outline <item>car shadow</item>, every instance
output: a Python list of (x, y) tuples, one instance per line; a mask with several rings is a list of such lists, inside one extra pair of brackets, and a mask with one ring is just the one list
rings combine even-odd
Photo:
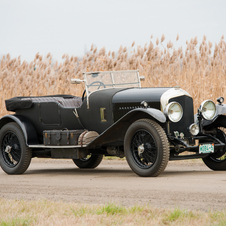
[(165, 176), (171, 177), (181, 175), (185, 176), (188, 175), (190, 176), (195, 175), (204, 175), (217, 174), (221, 174), (224, 172), (222, 171), (213, 171), (206, 169), (208, 170), (202, 171), (204, 170), (179, 170), (181, 171), (168, 170), (164, 171), (160, 176), (162, 175)]
[(72, 168), (68, 169), (64, 169), (60, 168), (62, 169), (31, 169), (26, 171), (26, 174), (35, 175), (58, 175), (95, 175), (99, 176), (106, 175), (110, 177), (112, 176), (114, 177), (115, 175), (123, 177), (126, 176), (133, 176), (135, 175), (132, 170), (128, 169), (86, 169)]
[[(69, 176), (67, 175), (78, 176), (95, 176), (102, 177), (100, 176), (111, 177), (140, 177), (137, 175), (128, 167), (128, 169), (121, 169), (103, 168), (89, 169), (69, 168), (63, 169), (65, 168), (46, 169), (48, 168), (42, 169), (29, 169), (24, 173), (27, 175), (43, 175), (47, 176), (49, 175), (54, 176), (61, 175)], [(173, 170), (167, 169), (161, 174), (157, 177), (167, 177), (186, 176), (208, 175), (212, 174), (214, 175), (217, 174), (225, 174), (225, 172), (223, 171), (214, 171), (208, 169), (208, 168), (205, 170), (193, 170), (195, 169), (187, 170)]]

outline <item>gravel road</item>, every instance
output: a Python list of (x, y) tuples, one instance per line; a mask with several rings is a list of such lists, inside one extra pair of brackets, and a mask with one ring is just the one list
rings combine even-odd
[(159, 177), (153, 178), (142, 178), (133, 173), (125, 161), (111, 160), (103, 160), (99, 167), (93, 170), (82, 170), (77, 168), (71, 160), (55, 160), (33, 159), (29, 168), (23, 175), (7, 175), (0, 169), (0, 198), (13, 199), (25, 199), (32, 200), (39, 199), (62, 200), (67, 202), (71, 202), (93, 204), (104, 204), (112, 202), (128, 206), (139, 204), (148, 204), (154, 207), (174, 208), (179, 207), (189, 209), (194, 209), (207, 211), (212, 210), (222, 210), (226, 208), (226, 172), (216, 171), (212, 171), (205, 166), (201, 161), (188, 162), (184, 161), (170, 162), (165, 170)]

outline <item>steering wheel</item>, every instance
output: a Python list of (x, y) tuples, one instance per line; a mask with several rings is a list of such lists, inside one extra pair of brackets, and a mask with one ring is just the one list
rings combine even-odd
[(106, 88), (105, 84), (103, 82), (99, 81), (95, 81), (93, 82), (89, 85), (87, 86), (89, 87), (93, 85), (94, 84), (99, 83), (100, 84), (98, 88), (96, 89), (99, 90), (101, 86), (105, 86), (103, 87)]
[[(96, 89), (99, 90), (102, 85), (105, 89), (106, 88), (105, 84), (103, 82), (99, 81), (95, 81), (93, 82), (89, 85), (86, 87), (89, 87), (93, 85), (94, 84), (99, 83), (99, 87)], [(86, 89), (85, 89), (82, 95), (82, 101), (83, 101), (85, 97)]]

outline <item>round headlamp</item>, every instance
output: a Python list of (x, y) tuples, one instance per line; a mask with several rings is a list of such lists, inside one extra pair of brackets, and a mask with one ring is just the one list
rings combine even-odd
[(190, 125), (189, 130), (192, 135), (195, 136), (199, 133), (199, 126), (195, 123), (194, 123)]
[(213, 119), (216, 113), (216, 106), (214, 102), (210, 100), (205, 100), (207, 101), (203, 101), (201, 104), (199, 109), (202, 114), (203, 118), (207, 120), (209, 120)]
[(165, 113), (172, 122), (176, 122), (180, 121), (181, 117), (182, 119), (183, 114), (183, 110), (180, 104), (176, 102), (172, 102), (170, 103), (166, 106)]

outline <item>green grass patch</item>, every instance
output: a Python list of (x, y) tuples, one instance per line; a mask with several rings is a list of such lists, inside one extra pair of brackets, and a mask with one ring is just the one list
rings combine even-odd
[(140, 206), (142, 205), (136, 205), (129, 207), (127, 207), (113, 203), (108, 203), (104, 205), (89, 205), (73, 203), (57, 202), (46, 200), (27, 201), (23, 200), (14, 200), (0, 199), (0, 226), (21, 226), (52, 225), (56, 226), (59, 225), (132, 225), (179, 225), (183, 225), (187, 226), (194, 225), (201, 226), (199, 225), (212, 226), (212, 225), (221, 226), (226, 225), (226, 210), (222, 211), (211, 211), (207, 212), (187, 210), (177, 208), (173, 209), (155, 208), (148, 205)]
[(112, 215), (119, 214), (126, 214), (127, 212), (126, 208), (122, 206), (117, 205), (112, 203), (108, 203), (110, 204), (105, 205), (98, 210), (97, 209), (97, 214), (108, 214), (106, 215), (110, 214)]
[(79, 217), (84, 216), (86, 214), (91, 213), (90, 210), (91, 209), (89, 209), (85, 206), (80, 207), (82, 208), (74, 208), (70, 207), (71, 210), (74, 215), (74, 216)]
[(24, 218), (17, 218), (16, 216), (16, 218), (4, 220), (0, 221), (0, 226), (26, 226), (33, 225), (35, 224), (35, 220), (33, 219), (28, 218), (30, 217)]
[(163, 223), (168, 224), (175, 222), (183, 222), (185, 219), (186, 221), (195, 220), (199, 215), (199, 213), (186, 210), (178, 209), (180, 208), (176, 208), (172, 210), (167, 214), (166, 215), (163, 219)]

